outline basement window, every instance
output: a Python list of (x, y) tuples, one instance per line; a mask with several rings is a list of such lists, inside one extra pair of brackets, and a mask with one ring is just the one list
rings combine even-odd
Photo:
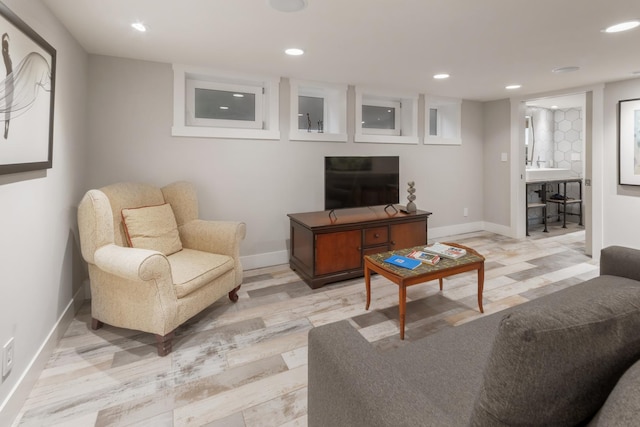
[(424, 143), (438, 145), (461, 145), (461, 100), (449, 98), (440, 98), (425, 96), (425, 122), (426, 130)]
[(171, 135), (220, 138), (272, 139), (279, 139), (278, 102), (279, 80), (256, 76), (250, 76), (234, 74), (230, 75), (214, 71), (178, 65), (174, 65), (174, 124)]
[(395, 143), (407, 143), (418, 144), (417, 119), (418, 94), (400, 94), (356, 87), (356, 124), (355, 142)]
[(347, 85), (304, 81), (290, 79), (290, 103), (291, 107), (290, 128), (290, 139), (294, 140), (347, 142), (346, 124), (346, 99)]

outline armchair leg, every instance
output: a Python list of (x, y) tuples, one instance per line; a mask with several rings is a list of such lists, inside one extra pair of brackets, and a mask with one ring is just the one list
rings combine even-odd
[(104, 325), (104, 323), (94, 318), (92, 318), (91, 327), (92, 330), (96, 330), (102, 328)]
[(163, 357), (171, 353), (172, 349), (172, 341), (175, 335), (175, 330), (163, 336), (155, 334), (156, 339), (158, 355)]
[(241, 285), (239, 285), (231, 291), (228, 294), (230, 300), (235, 303), (238, 299), (239, 297), (237, 294), (238, 290), (240, 289)]

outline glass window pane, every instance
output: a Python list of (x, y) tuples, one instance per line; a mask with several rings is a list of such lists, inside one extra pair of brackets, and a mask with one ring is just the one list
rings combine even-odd
[(429, 135), (432, 136), (438, 136), (438, 109), (432, 108), (430, 108), (429, 113)]
[(236, 120), (243, 121), (255, 121), (255, 94), (251, 93), (216, 90), (199, 88), (195, 88), (195, 118), (202, 119)]
[(395, 108), (369, 105), (362, 105), (362, 128), (379, 129), (395, 129)]
[(318, 131), (324, 127), (324, 98), (320, 97), (302, 96), (298, 96), (298, 129), (311, 130), (316, 130)]

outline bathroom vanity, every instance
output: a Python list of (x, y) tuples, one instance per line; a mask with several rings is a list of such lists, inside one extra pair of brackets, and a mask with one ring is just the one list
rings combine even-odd
[[(554, 203), (558, 208), (558, 221), (562, 216), (562, 227), (566, 229), (566, 219), (567, 215), (577, 215), (579, 218), (579, 225), (583, 226), (582, 185), (582, 178), (560, 178), (546, 177), (540, 178), (536, 177), (532, 178), (530, 174), (527, 174), (526, 189), (526, 235), (529, 236), (529, 209), (541, 209), (543, 216), (544, 232), (547, 232), (548, 207)], [(533, 202), (529, 202), (528, 197), (529, 191), (535, 187), (539, 188), (540, 201)], [(578, 198), (571, 198), (567, 196), (567, 187), (573, 185), (578, 187)], [(577, 212), (570, 212), (567, 210), (568, 206), (578, 206)], [(547, 195), (552, 192), (552, 196)]]

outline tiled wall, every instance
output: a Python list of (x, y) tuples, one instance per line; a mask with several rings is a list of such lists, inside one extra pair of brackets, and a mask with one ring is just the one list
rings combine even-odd
[[(528, 157), (532, 162), (530, 167), (548, 167), (572, 169), (572, 176), (580, 177), (584, 175), (583, 108), (574, 108), (555, 110), (537, 107), (527, 107), (526, 114), (533, 118), (535, 142), (533, 157), (530, 152)], [(542, 209), (532, 209), (528, 214), (529, 224), (537, 224), (542, 223)], [(529, 203), (540, 201), (539, 188), (532, 188), (527, 194), (527, 199)], [(574, 184), (567, 187), (567, 196), (573, 198), (579, 198), (579, 188)], [(557, 212), (556, 205), (550, 205), (547, 214), (551, 216)], [(577, 222), (578, 216), (567, 216), (568, 220)], [(555, 188), (548, 192), (547, 197), (559, 190)]]

